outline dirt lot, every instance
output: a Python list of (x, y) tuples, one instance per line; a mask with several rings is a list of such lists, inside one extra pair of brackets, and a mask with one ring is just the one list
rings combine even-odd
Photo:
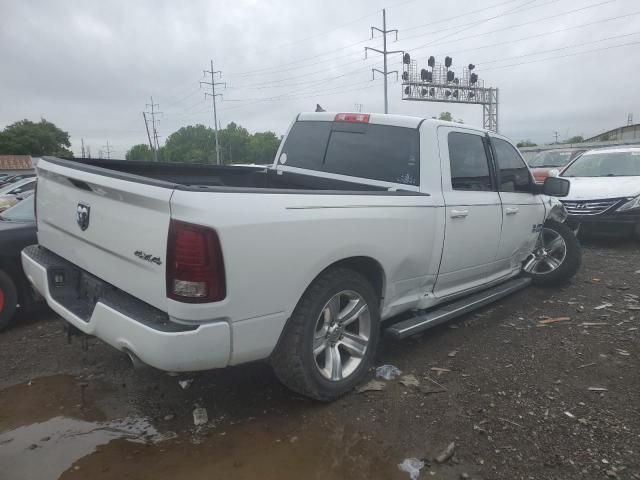
[[(85, 353), (78, 338), (67, 344), (61, 321), (49, 312), (27, 320), (0, 336), (0, 479), (7, 479), (235, 479), (290, 479), (410, 478), (396, 466), (410, 456), (426, 462), (419, 478), (538, 479), (607, 478), (640, 479), (640, 301), (640, 244), (609, 240), (589, 243), (584, 247), (584, 267), (573, 283), (555, 291), (531, 288), (483, 310), (404, 342), (382, 341), (376, 365), (391, 364), (417, 379), (402, 377), (384, 382), (383, 391), (355, 392), (330, 405), (318, 404), (292, 394), (279, 385), (267, 365), (256, 364), (179, 378), (154, 371), (133, 371), (122, 354), (92, 338)], [(206, 408), (208, 423), (194, 427), (193, 409)], [(452, 441), (456, 444), (453, 456), (441, 463), (434, 460)], [(178, 381), (193, 380), (184, 390)]]

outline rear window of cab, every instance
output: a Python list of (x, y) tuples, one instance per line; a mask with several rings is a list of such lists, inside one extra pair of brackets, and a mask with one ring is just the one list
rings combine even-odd
[(279, 161), (289, 166), (330, 173), (400, 184), (415, 186), (419, 186), (419, 129), (375, 124), (317, 121), (299, 121), (294, 124), (285, 141)]

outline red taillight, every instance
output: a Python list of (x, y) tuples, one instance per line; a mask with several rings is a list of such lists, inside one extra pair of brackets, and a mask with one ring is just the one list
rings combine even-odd
[(220, 242), (217, 234), (214, 229), (179, 221), (171, 220), (168, 237), (166, 277), (167, 283), (167, 297), (181, 302), (196, 303), (216, 302), (224, 299), (226, 295), (226, 287), (224, 266)]
[(359, 123), (369, 123), (370, 114), (352, 113), (338, 113), (335, 117), (335, 122)]

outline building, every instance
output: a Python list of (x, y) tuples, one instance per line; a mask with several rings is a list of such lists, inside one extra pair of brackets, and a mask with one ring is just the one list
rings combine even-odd
[(31, 156), (27, 155), (0, 155), (0, 175), (4, 174), (11, 175), (30, 173), (34, 173), (34, 165)]
[(616, 128), (605, 132), (590, 138), (585, 139), (585, 142), (617, 141), (636, 141), (640, 143), (640, 124), (635, 124), (633, 125), (628, 125)]

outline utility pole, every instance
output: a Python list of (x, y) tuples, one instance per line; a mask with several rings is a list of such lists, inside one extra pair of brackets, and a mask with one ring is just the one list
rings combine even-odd
[(558, 143), (558, 139), (559, 133), (557, 130), (552, 133), (554, 133), (555, 141), (556, 145)]
[(86, 153), (87, 157), (85, 157), (91, 159), (91, 150), (89, 145), (87, 145), (86, 149)]
[(84, 140), (85, 139), (81, 138), (81, 152), (82, 158), (85, 158), (85, 151)]
[[(144, 113), (151, 115), (152, 127), (151, 131), (153, 135), (153, 145), (152, 149), (154, 153), (154, 160), (157, 161), (157, 152), (159, 148), (159, 137), (158, 132), (156, 126), (156, 122), (160, 123), (156, 119), (156, 115), (160, 115), (163, 113), (156, 110), (159, 108), (159, 104), (155, 104), (152, 95), (150, 98), (151, 102), (150, 104), (146, 104), (146, 108), (150, 108), (151, 112), (147, 111)], [(145, 124), (146, 122), (146, 115), (145, 117)]]
[(222, 97), (222, 94), (215, 94), (215, 87), (218, 85), (222, 85), (226, 88), (226, 82), (215, 82), (215, 75), (218, 75), (220, 79), (223, 73), (220, 71), (214, 71), (213, 60), (211, 60), (210, 66), (211, 70), (203, 70), (204, 74), (210, 74), (211, 82), (207, 82), (201, 81), (200, 84), (203, 85), (203, 84), (211, 86), (211, 93), (205, 92), (205, 100), (208, 95), (212, 97), (214, 121), (214, 126), (216, 149), (216, 162), (219, 166), (221, 164), (220, 157), (220, 152), (218, 134), (218, 124), (216, 106), (216, 97), (218, 96)]
[(403, 55), (404, 51), (387, 51), (387, 34), (395, 32), (396, 42), (398, 37), (398, 30), (396, 29), (386, 30), (386, 11), (384, 8), (382, 11), (383, 16), (382, 29), (371, 26), (371, 38), (374, 39), (374, 30), (383, 34), (383, 50), (379, 50), (371, 47), (365, 47), (365, 58), (366, 60), (368, 49), (383, 55), (383, 71), (376, 68), (372, 69), (373, 78), (375, 78), (375, 72), (382, 74), (384, 78), (384, 114), (388, 113), (388, 83), (387, 79), (388, 75), (395, 73), (397, 81), (398, 77), (398, 70), (388, 72), (387, 65), (387, 55), (399, 53)]
[(354, 104), (355, 110), (356, 112), (361, 113), (363, 109), (363, 104), (361, 103), (356, 103)]
[(158, 160), (157, 155), (157, 151), (154, 147), (152, 143), (148, 125), (146, 114), (148, 112), (142, 112), (148, 137), (149, 145), (150, 148), (153, 154), (154, 160), (156, 163)]
[[(113, 149), (110, 147), (108, 139), (106, 142), (106, 146), (103, 146), (103, 150), (104, 148), (106, 152), (106, 158), (109, 159), (110, 159)], [(100, 151), (101, 153), (103, 152), (101, 151)]]

